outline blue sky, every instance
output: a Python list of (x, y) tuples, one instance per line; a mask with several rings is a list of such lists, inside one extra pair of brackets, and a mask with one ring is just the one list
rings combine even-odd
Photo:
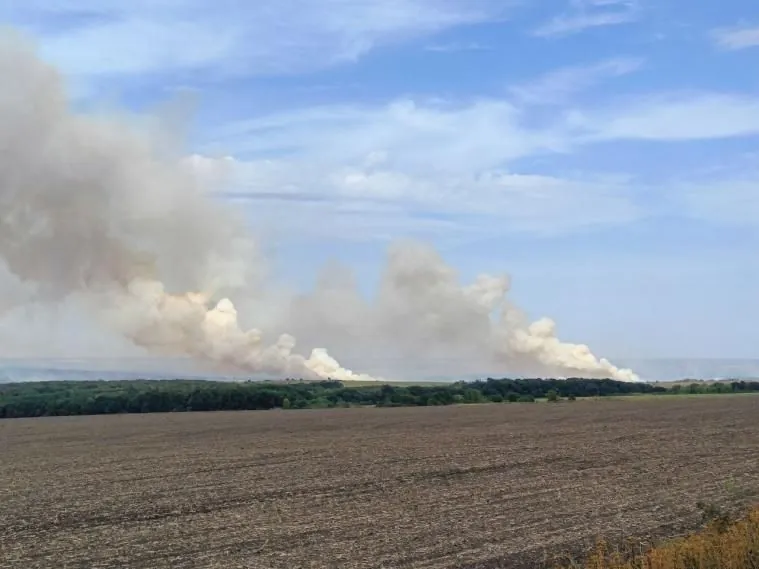
[(697, 3), (680, 0), (258, 0), (254, 2), (183, 0), (29, 0), (0, 5), (0, 19), (30, 34), (43, 56), (63, 70), (78, 108), (120, 106), (138, 111), (169, 107), (192, 117), (187, 152), (197, 154), (198, 167), (227, 172), (232, 182), (223, 195), (244, 210), (276, 258), (279, 277), (307, 289), (322, 263), (334, 257), (353, 266), (363, 287), (370, 292), (390, 239), (411, 237), (433, 242), (467, 280), (482, 271), (511, 273), (514, 298), (534, 316), (554, 316), (563, 339), (586, 342), (597, 352), (612, 357), (756, 357), (759, 311), (756, 288), (759, 277), (759, 4), (748, 0)]

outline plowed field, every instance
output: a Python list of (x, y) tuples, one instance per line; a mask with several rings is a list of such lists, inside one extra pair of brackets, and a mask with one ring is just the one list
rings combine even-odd
[(575, 551), (601, 534), (615, 540), (624, 534), (643, 538), (676, 533), (698, 524), (698, 500), (727, 505), (746, 503), (759, 496), (759, 396), (715, 396), (698, 398), (671, 397), (530, 404), (510, 404), (423, 408), (168, 414), (0, 420), (0, 568), (289, 568), (484, 568), (542, 564), (556, 552)]

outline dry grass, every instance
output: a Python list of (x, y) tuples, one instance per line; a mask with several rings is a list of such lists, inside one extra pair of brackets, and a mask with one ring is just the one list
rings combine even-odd
[(741, 520), (727, 523), (722, 519), (711, 522), (706, 529), (692, 535), (668, 542), (643, 552), (634, 551), (634, 548), (611, 550), (605, 542), (598, 545), (585, 564), (571, 567), (586, 569), (759, 569), (759, 507), (755, 507)]
[(691, 399), (665, 398), (634, 401), (607, 400), (545, 405), (487, 405), (438, 408), (365, 409), (72, 417), (0, 421), (0, 568), (244, 568), (283, 569), (335, 567), (357, 569), (534, 567), (536, 563), (553, 567), (556, 553), (572, 551), (580, 558), (602, 536), (615, 543), (630, 535), (646, 542), (692, 530), (700, 525), (699, 499), (736, 509), (753, 500), (759, 487), (759, 397), (724, 397)]

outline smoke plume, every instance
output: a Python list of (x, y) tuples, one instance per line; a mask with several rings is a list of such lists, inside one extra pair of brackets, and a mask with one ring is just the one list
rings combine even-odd
[[(431, 248), (411, 242), (392, 246), (376, 299), (368, 301), (360, 297), (348, 271), (328, 266), (312, 294), (291, 299), (280, 308), (277, 323), (267, 322), (267, 331), (243, 328), (231, 298), (266, 300), (266, 265), (243, 221), (208, 193), (207, 176), (202, 176), (152, 131), (149, 121), (72, 112), (60, 75), (23, 44), (5, 41), (0, 46), (0, 256), (0, 279), (7, 273), (31, 291), (25, 300), (54, 305), (75, 296), (80, 307), (135, 344), (155, 354), (186, 355), (224, 367), (276, 376), (368, 380), (372, 377), (345, 369), (317, 343), (326, 337), (351, 353), (390, 354), (410, 360), (454, 355), (465, 362), (492, 361), (510, 372), (563, 376), (606, 377), (635, 381), (635, 374), (594, 356), (586, 346), (563, 343), (556, 337), (554, 323), (546, 318), (531, 324), (508, 300), (509, 278), (483, 275), (470, 285), (460, 286), (456, 273)], [(286, 331), (303, 336), (312, 349), (308, 358), (296, 352), (296, 339)]]
[(596, 358), (586, 345), (562, 342), (556, 337), (554, 321), (546, 318), (530, 323), (526, 316), (508, 300), (509, 276), (480, 275), (472, 284), (462, 286), (455, 271), (429, 246), (418, 243), (401, 242), (391, 246), (376, 300), (371, 303), (364, 301), (356, 291), (349, 271), (328, 266), (312, 294), (295, 299), (286, 325), (308, 344), (318, 338), (330, 338), (336, 345), (349, 346), (349, 351), (369, 356), (377, 352), (407, 364), (418, 363), (419, 358), (445, 359), (455, 366), (459, 362), (464, 364), (463, 372), (472, 371), (472, 366), (489, 362), (499, 369), (522, 375), (564, 377), (609, 378), (635, 382), (637, 377), (631, 370), (618, 368), (605, 359)]

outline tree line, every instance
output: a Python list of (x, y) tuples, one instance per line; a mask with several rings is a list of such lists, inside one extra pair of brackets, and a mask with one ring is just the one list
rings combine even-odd
[(131, 413), (239, 410), (295, 409), (364, 406), (422, 406), (483, 403), (532, 402), (539, 398), (551, 400), (640, 394), (709, 393), (759, 391), (759, 382), (729, 382), (672, 388), (667, 388), (659, 384), (622, 382), (608, 379), (598, 380), (575, 378), (565, 380), (549, 379), (490, 379), (431, 385), (364, 385), (352, 386), (333, 380), (314, 382), (292, 380), (281, 382), (222, 382), (194, 380), (59, 381), (0, 384), (0, 418)]

